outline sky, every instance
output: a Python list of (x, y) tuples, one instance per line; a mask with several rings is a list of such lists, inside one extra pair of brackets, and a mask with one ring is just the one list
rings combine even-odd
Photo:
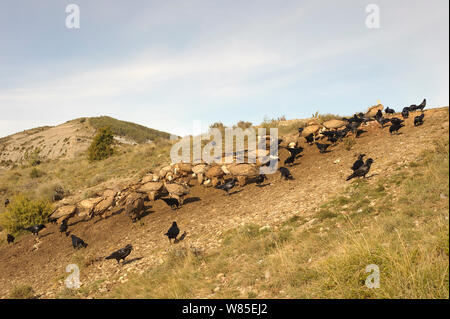
[[(259, 123), (264, 119), (284, 116), (288, 119), (310, 117), (314, 112), (348, 115), (364, 110), (378, 102), (395, 109), (419, 103), (426, 97), (430, 107), (449, 106), (449, 0), (418, 1), (406, 0), (341, 0), (284, 1), (268, 0), (173, 0), (169, 1), (137, 0), (117, 1), (93, 0), (1, 0), (0, 5), (0, 137), (38, 126), (57, 125), (75, 118), (106, 115), (182, 136), (189, 134), (201, 123), (202, 128), (219, 121), (231, 126), (241, 120)], [(80, 28), (66, 28), (66, 5), (77, 4), (80, 10)], [(379, 28), (368, 28), (366, 6), (375, 3), (379, 9)]]

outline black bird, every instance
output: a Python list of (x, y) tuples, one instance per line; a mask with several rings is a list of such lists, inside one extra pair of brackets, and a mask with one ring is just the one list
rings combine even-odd
[(40, 225), (36, 225), (25, 228), (24, 229), (31, 232), (32, 234), (37, 236), (40, 231), (45, 228), (46, 228), (46, 226), (42, 224), (38, 224)]
[(377, 118), (376, 120), (382, 127), (386, 126), (384, 125), (390, 122), (390, 121), (391, 120), (386, 118), (380, 117), (382, 118)]
[(409, 117), (409, 111), (410, 111), (409, 107), (404, 107), (401, 114), (403, 115), (401, 116), (405, 119)]
[(426, 99), (424, 99), (420, 105), (416, 105), (414, 104), (409, 107), (409, 110), (412, 111), (420, 110), (423, 111), (423, 109), (426, 105)]
[(362, 122), (358, 121), (354, 121), (356, 122), (352, 122), (346, 125), (347, 130), (348, 129), (356, 135), (357, 133), (357, 131)]
[(333, 136), (334, 137), (328, 137), (327, 140), (332, 143), (335, 144), (338, 140), (338, 138)]
[(420, 109), (422, 112), (425, 107), (426, 105), (426, 100), (424, 97), (424, 99), (420, 105), (416, 108), (417, 109), (415, 110)]
[(307, 136), (305, 136), (306, 141), (308, 144), (312, 144), (314, 141), (314, 136), (312, 132), (311, 134), (310, 134)]
[(5, 208), (6, 207), (8, 206), (10, 202), (8, 198), (6, 198), (4, 204)]
[(336, 143), (338, 140), (337, 132), (335, 131), (325, 131), (321, 133), (321, 134), (327, 137), (327, 141), (330, 141), (332, 143)]
[(290, 172), (286, 167), (280, 167), (279, 170), (281, 175), (280, 178), (285, 178), (285, 180), (289, 180), (287, 179), (293, 180), (293, 177)]
[(360, 177), (364, 177), (364, 179), (366, 175), (369, 171), (372, 163), (373, 163), (373, 159), (371, 158), (369, 158), (361, 167), (354, 171), (351, 175), (347, 177), (346, 181), (353, 179), (351, 178)]
[(375, 116), (375, 119), (379, 119), (383, 117), (382, 111), (380, 110), (378, 110)]
[(420, 115), (415, 117), (414, 120), (414, 126), (419, 126), (423, 124), (423, 119), (425, 114), (423, 113)]
[(344, 129), (336, 131), (336, 132), (335, 136), (340, 140), (341, 140), (346, 137), (346, 136), (349, 131), (349, 129), (348, 128), (344, 128)]
[(10, 244), (8, 243), (13, 243), (15, 239), (15, 237), (13, 235), (9, 234), (7, 234), (7, 243)]
[(300, 137), (304, 129), (305, 128), (302, 127), (298, 128), (299, 137)]
[(72, 234), (71, 236), (72, 244), (74, 249), (85, 248), (88, 246), (82, 239)]
[(233, 179), (229, 181), (222, 185), (219, 185), (214, 188), (219, 189), (225, 190), (227, 195), (230, 195), (229, 191), (233, 188), (235, 187), (236, 179)]
[(394, 114), (395, 112), (395, 110), (388, 107), (385, 109), (385, 113), (388, 114)]
[(389, 119), (392, 124), (394, 124), (398, 125), (404, 122), (405, 121), (398, 118), (394, 118), (396, 117)]
[(394, 123), (396, 124), (392, 124), (389, 128), (389, 131), (391, 134), (395, 132), (397, 132), (398, 135), (398, 130), (403, 127), (404, 127), (404, 124), (398, 123)]
[(261, 184), (265, 181), (263, 180), (267, 180), (267, 176), (264, 174), (259, 174), (256, 178), (255, 180), (256, 184), (260, 185)]
[(327, 137), (331, 137), (335, 136), (336, 132), (337, 131), (325, 131), (321, 132), (321, 134)]
[(317, 142), (315, 143), (320, 152), (320, 153), (324, 153), (329, 146), (331, 146), (331, 144), (322, 144)]
[(364, 115), (361, 113), (357, 114), (354, 114), (352, 118), (346, 119), (348, 118), (344, 118), (342, 119), (346, 121), (350, 124), (353, 123), (357, 123), (361, 124), (363, 121)]
[(288, 151), (289, 151), (290, 155), (284, 162), (285, 166), (287, 164), (293, 164), (298, 155), (304, 150), (302, 147), (297, 148), (285, 147)]
[(120, 265), (120, 260), (125, 260), (125, 259), (131, 252), (133, 248), (131, 244), (129, 244), (123, 248), (118, 250), (114, 252), (109, 256), (104, 259), (116, 259), (116, 260)]
[(366, 130), (358, 129), (356, 132), (356, 137), (358, 137), (363, 133), (368, 132)]
[(178, 227), (176, 222), (174, 221), (169, 229), (166, 234), (163, 234), (168, 237), (170, 243), (172, 243), (171, 240), (172, 239), (176, 240), (177, 237), (180, 232), (180, 229)]
[(304, 149), (303, 147), (294, 148), (296, 147), (286, 147), (286, 148), (289, 152), (291, 157), (292, 155), (295, 159)]
[(284, 165), (288, 165), (288, 164), (292, 165), (294, 163), (295, 159), (295, 157), (291, 155), (292, 156), (290, 156), (287, 158), (286, 159), (284, 162)]
[(357, 157), (359, 158), (354, 162), (352, 167), (350, 168), (354, 171), (358, 169), (362, 166), (364, 165), (363, 156), (364, 158), (365, 154), (361, 154)]
[(169, 206), (170, 206), (172, 210), (175, 210), (179, 208), (179, 201), (175, 198), (160, 198)]
[(61, 223), (60, 227), (59, 228), (60, 233), (64, 233), (64, 231), (67, 237), (69, 235), (68, 228), (67, 219), (64, 219)]

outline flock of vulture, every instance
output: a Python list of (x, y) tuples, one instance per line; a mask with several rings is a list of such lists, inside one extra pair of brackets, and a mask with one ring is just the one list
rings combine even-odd
[[(378, 109), (374, 116), (369, 116), (363, 113), (358, 113), (349, 118), (341, 118), (345, 123), (344, 128), (332, 130), (321, 130), (320, 136), (313, 133), (305, 135), (303, 134), (304, 128), (298, 128), (299, 136), (303, 136), (309, 145), (316, 145), (320, 153), (326, 153), (328, 148), (339, 141), (341, 141), (351, 132), (355, 138), (366, 132), (361, 128), (363, 124), (372, 121), (378, 122), (383, 128), (390, 123), (389, 130), (390, 134), (399, 134), (399, 130), (404, 126), (404, 122), (413, 111), (421, 111), (421, 114), (414, 117), (414, 126), (419, 126), (423, 124), (424, 116), (423, 110), (426, 105), (426, 98), (422, 103), (418, 105), (413, 105), (403, 108), (401, 115), (403, 119), (394, 116), (395, 110), (388, 107), (385, 109), (383, 114), (382, 109)], [(304, 149), (296, 144), (286, 146), (280, 146), (288, 151), (290, 155), (286, 159), (283, 166), (279, 167), (280, 179), (290, 180), (294, 179), (290, 171), (286, 166), (292, 165)], [(358, 177), (365, 178), (369, 171), (373, 162), (373, 158), (368, 158), (365, 162), (363, 159), (366, 155), (361, 153), (351, 167), (352, 173), (346, 179), (347, 181)], [(181, 241), (186, 235), (186, 231), (179, 237), (180, 230), (176, 222), (175, 221), (164, 235), (168, 237), (170, 244), (174, 239), (174, 243)], [(130, 254), (133, 249), (132, 244), (128, 245), (114, 252), (104, 259), (115, 259), (120, 265), (120, 260), (124, 260)], [(216, 188), (222, 190), (229, 196), (231, 195), (230, 191), (236, 186), (237, 179), (234, 177), (221, 184), (213, 186)], [(73, 234), (71, 234), (72, 247), (75, 249), (87, 248), (87, 244), (80, 238)], [(30, 232), (38, 238), (38, 233), (47, 227), (42, 224), (27, 227), (22, 229)], [(64, 219), (59, 226), (59, 230), (61, 234), (69, 235), (67, 219)], [(255, 183), (259, 185), (263, 183), (268, 177), (264, 174), (259, 174), (255, 179)], [(178, 200), (174, 198), (164, 199), (169, 206), (175, 207), (179, 206)], [(15, 239), (13, 235), (7, 233), (7, 243), (13, 243)], [(315, 140), (319, 139), (325, 139), (329, 143), (320, 143)], [(277, 144), (281, 144), (284, 139), (279, 139)], [(5, 202), (6, 207), (9, 203), (8, 198)], [(390, 117), (384, 115), (389, 113)]]

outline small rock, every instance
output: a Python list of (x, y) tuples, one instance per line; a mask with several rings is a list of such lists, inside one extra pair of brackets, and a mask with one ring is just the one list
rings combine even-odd
[(219, 278), (224, 277), (224, 274), (223, 273), (219, 273), (216, 277), (217, 279), (221, 279)]
[(272, 228), (268, 225), (262, 227), (258, 230), (261, 232), (268, 230), (269, 230)]

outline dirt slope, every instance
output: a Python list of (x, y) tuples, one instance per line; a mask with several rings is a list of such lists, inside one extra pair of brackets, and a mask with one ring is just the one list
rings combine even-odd
[[(262, 225), (275, 225), (295, 214), (312, 219), (323, 201), (343, 190), (349, 182), (344, 181), (357, 154), (364, 153), (373, 158), (370, 183), (374, 183), (397, 168), (415, 160), (422, 151), (431, 147), (430, 143), (444, 134), (448, 134), (449, 118), (447, 107), (425, 111), (425, 125), (413, 127), (413, 116), (408, 119), (400, 135), (390, 135), (387, 128), (381, 129), (377, 123), (371, 123), (365, 128), (368, 132), (362, 135), (349, 152), (342, 143), (332, 148), (330, 153), (320, 154), (315, 146), (301, 145), (306, 148), (302, 156), (290, 170), (295, 179), (291, 181), (279, 181), (279, 173), (269, 177), (270, 186), (260, 187), (252, 184), (236, 190), (232, 196), (226, 197), (221, 190), (194, 186), (185, 205), (178, 212), (173, 211), (162, 201), (148, 202), (147, 216), (133, 225), (127, 215), (116, 215), (101, 221), (96, 220), (86, 221), (73, 219), (69, 225), (71, 232), (84, 239), (89, 245), (87, 249), (77, 252), (71, 247), (70, 239), (60, 234), (56, 225), (51, 225), (42, 232), (38, 249), (34, 249), (36, 242), (32, 235), (25, 236), (13, 245), (0, 247), (0, 297), (6, 298), (13, 288), (21, 284), (30, 285), (41, 298), (54, 298), (64, 287), (65, 269), (68, 264), (75, 263), (81, 266), (81, 282), (86, 285), (105, 278), (91, 297), (99, 297), (114, 285), (126, 280), (127, 272), (140, 272), (162, 261), (170, 246), (164, 234), (175, 219), (182, 230), (189, 233), (181, 244), (201, 250), (207, 250), (220, 245), (220, 234), (241, 224), (252, 222)], [(129, 257), (130, 261), (121, 267), (114, 261), (104, 259), (109, 253), (130, 243), (135, 249)]]
[(0, 144), (0, 161), (6, 161), (18, 162), (23, 160), (26, 152), (31, 152), (37, 148), (41, 150), (39, 155), (45, 159), (56, 159), (60, 157), (73, 158), (79, 153), (86, 150), (89, 146), (93, 136), (95, 134), (95, 130), (85, 123), (75, 120), (53, 127), (45, 127), (41, 129), (37, 129), (29, 130), (3, 138)]

